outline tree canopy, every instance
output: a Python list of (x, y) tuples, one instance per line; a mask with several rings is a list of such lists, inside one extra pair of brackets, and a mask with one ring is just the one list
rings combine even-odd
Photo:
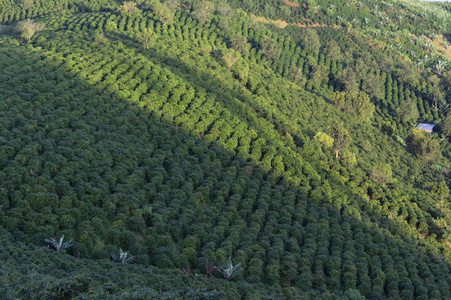
[[(451, 299), (450, 263), (451, 207), (449, 195), (451, 144), (448, 138), (450, 93), (446, 33), (451, 32), (449, 6), (442, 3), (326, 0), (304, 1), (235, 0), (221, 1), (124, 1), (104, 0), (0, 1), (0, 231), (0, 298), (75, 299)], [(432, 135), (413, 128), (418, 121), (438, 125)]]

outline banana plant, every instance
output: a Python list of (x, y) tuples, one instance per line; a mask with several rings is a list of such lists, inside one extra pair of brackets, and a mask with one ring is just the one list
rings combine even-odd
[(68, 248), (74, 245), (72, 243), (71, 245), (72, 239), (64, 243), (63, 244), (64, 236), (65, 235), (62, 235), (59, 240), (59, 242), (57, 242), (54, 238), (46, 239), (45, 241), (49, 243), (55, 248), (57, 252), (64, 251)]
[(445, 69), (445, 61), (439, 60), (441, 61), (438, 61), (435, 67), (438, 71), (441, 71)]
[(221, 272), (226, 280), (230, 280), (234, 277), (242, 270), (239, 266), (241, 265), (239, 264), (235, 264), (237, 265), (233, 266), (231, 257), (229, 257), (228, 261), (228, 265), (226, 269), (224, 266), (220, 267), (218, 271)]
[(208, 260), (205, 256), (205, 266), (206, 270), (205, 279), (207, 279), (213, 277), (214, 277), (214, 272), (218, 271), (223, 267), (214, 266), (213, 262), (212, 260)]
[(118, 263), (123, 263), (121, 264), (129, 263), (133, 261), (134, 257), (132, 256), (128, 258), (127, 259), (128, 254), (127, 252), (123, 252), (122, 248), (121, 250), (120, 248), (120, 252), (119, 256), (113, 255), (110, 256), (110, 259), (115, 262)]

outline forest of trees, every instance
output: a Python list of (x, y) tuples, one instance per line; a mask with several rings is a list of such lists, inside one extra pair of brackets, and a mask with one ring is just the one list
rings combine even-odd
[[(218, 1), (0, 0), (0, 259), (0, 293), (8, 299), (290, 299), (446, 299), (451, 297), (451, 207), (449, 191), (451, 159), (451, 61), (449, 57), (451, 26), (450, 5), (439, 3), (356, 1), (285, 1), (274, 0)], [(436, 124), (433, 135), (415, 128), (419, 122)], [(283, 20), (297, 25), (279, 26), (267, 20)]]

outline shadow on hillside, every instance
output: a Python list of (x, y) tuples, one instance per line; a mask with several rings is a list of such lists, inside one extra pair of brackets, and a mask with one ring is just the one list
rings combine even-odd
[(449, 34), (445, 34), (443, 35), (444, 39), (448, 42), (449, 45), (451, 45), (451, 33)]
[[(188, 65), (177, 57), (165, 56), (151, 48), (149, 49), (143, 49), (142, 44), (136, 40), (122, 33), (114, 32), (109, 32), (105, 35), (112, 40), (119, 40), (123, 41), (125, 45), (145, 56), (149, 60), (168, 69), (185, 80), (198, 89), (204, 90), (208, 93), (216, 95), (215, 101), (221, 104), (221, 106), (227, 108), (234, 116), (238, 116), (242, 121), (253, 125), (255, 130), (262, 134), (264, 133), (256, 126), (259, 123), (253, 118), (253, 114), (263, 117), (270, 127), (270, 122), (278, 121), (272, 118), (272, 113), (271, 108), (266, 107), (248, 95), (244, 95), (242, 90), (230, 88), (221, 83), (222, 82), (210, 74), (194, 69)], [(305, 142), (301, 137), (294, 132), (276, 124), (275, 128), (282, 137), (287, 131), (295, 138), (297, 146), (301, 148)], [(231, 105), (227, 99), (233, 99), (233, 105)]]
[[(146, 111), (126, 101), (121, 101), (116, 93), (100, 92), (78, 76), (66, 71), (66, 66), (47, 61), (43, 64), (36, 63), (47, 55), (37, 50), (32, 53), (10, 47), (11, 61), (6, 68), (15, 70), (14, 64), (21, 60), (28, 61), (28, 71), (19, 78), (31, 83), (35, 89), (20, 100), (6, 102), (7, 110), (24, 109), (19, 120), (15, 119), (16, 131), (7, 133), (8, 140), (27, 128), (30, 140), (15, 151), (19, 152), (36, 143), (43, 145), (37, 153), (31, 152), (29, 161), (8, 159), (7, 166), (24, 172), (22, 186), (12, 182), (10, 178), (0, 177), (11, 192), (45, 184), (32, 174), (37, 174), (49, 182), (56, 182), (54, 202), (37, 197), (30, 199), (29, 213), (22, 211), (24, 203), (11, 201), (5, 215), (14, 218), (21, 211), (18, 229), (24, 230), (26, 222), (36, 222), (35, 232), (56, 223), (48, 218), (41, 221), (50, 206), (59, 219), (69, 214), (68, 226), (57, 223), (63, 230), (75, 225), (77, 231), (76, 239), (90, 249), (104, 250), (92, 240), (92, 235), (108, 240), (110, 249), (116, 243), (137, 252), (142, 251), (144, 243), (151, 263), (161, 267), (181, 268), (187, 262), (200, 269), (203, 265), (203, 255), (221, 261), (231, 255), (246, 266), (243, 276), (251, 282), (279, 283), (283, 285), (294, 285), (302, 289), (334, 289), (344, 291), (349, 288), (357, 288), (365, 295), (384, 295), (384, 284), (367, 282), (369, 268), (373, 282), (380, 273), (372, 266), (383, 263), (379, 269), (387, 275), (393, 270), (408, 270), (424, 281), (441, 282), (441, 270), (451, 268), (430, 245), (419, 246), (404, 228), (379, 214), (380, 209), (349, 191), (349, 199), (321, 199), (321, 195), (307, 198), (305, 187), (295, 186), (286, 178), (258, 169), (259, 162), (248, 163), (224, 149), (224, 145), (214, 142), (208, 145), (182, 127), (173, 126), (157, 113)], [(177, 59), (158, 57), (161, 61), (168, 60), (189, 76), (182, 76), (197, 88), (203, 76), (190, 69)], [(6, 88), (5, 96), (21, 97), (23, 90), (15, 90), (17, 77), (0, 78), (0, 84)], [(400, 291), (414, 292), (406, 276), (398, 280)], [(226, 91), (218, 98), (227, 109), (226, 96), (239, 97), (233, 91)], [(249, 122), (248, 116), (239, 110), (230, 111), (244, 122)], [(48, 160), (30, 171), (30, 160)], [(33, 127), (20, 127), (33, 121), (39, 125)], [(409, 266), (416, 263), (422, 271), (418, 272)], [(388, 230), (398, 234), (394, 237), (388, 234)], [(378, 222), (368, 220), (365, 213)], [(423, 286), (415, 282), (415, 290)]]

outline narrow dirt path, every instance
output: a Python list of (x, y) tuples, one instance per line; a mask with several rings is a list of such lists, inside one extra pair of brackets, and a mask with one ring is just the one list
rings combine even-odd
[[(299, 22), (297, 23), (289, 23), (285, 21), (280, 19), (278, 20), (274, 20), (263, 17), (259, 17), (253, 14), (251, 14), (251, 19), (267, 24), (273, 24), (277, 27), (280, 28), (284, 28), (288, 26), (296, 26), (304, 28), (309, 27), (331, 27), (335, 29), (341, 29), (341, 27), (335, 24), (332, 26), (330, 26), (326, 24), (312, 23), (308, 24), (310, 23), (303, 24)], [(304, 19), (304, 21), (308, 21), (312, 21), (308, 19)]]
[(298, 4), (291, 2), (288, 0), (283, 0), (283, 2), (287, 5), (295, 7), (299, 7), (301, 5), (299, 4)]

